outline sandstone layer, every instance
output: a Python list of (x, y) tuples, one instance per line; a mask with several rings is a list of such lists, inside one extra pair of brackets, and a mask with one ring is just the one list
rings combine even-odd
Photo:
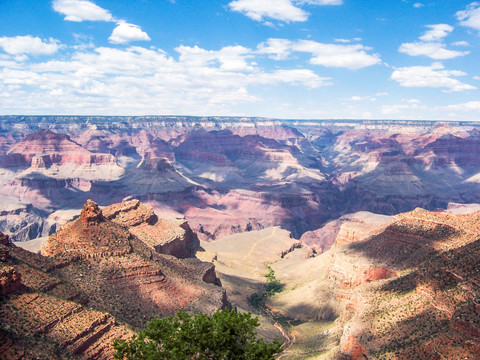
[(103, 209), (103, 213), (107, 219), (125, 227), (135, 236), (158, 253), (175, 256), (179, 258), (186, 258), (194, 255), (199, 246), (199, 241), (197, 236), (191, 229), (187, 221), (183, 220), (174, 221), (159, 218), (150, 206), (145, 205), (136, 200), (129, 201), (109, 206)]
[[(115, 338), (129, 338), (133, 329), (143, 328), (153, 316), (164, 316), (173, 314), (180, 308), (190, 312), (211, 312), (229, 305), (225, 290), (221, 288), (213, 264), (200, 261), (194, 258), (179, 259), (171, 255), (161, 254), (130, 232), (130, 226), (141, 226), (147, 218), (133, 214), (129, 211), (123, 212), (123, 226), (106, 218), (97, 204), (90, 200), (85, 203), (80, 215), (76, 220), (61, 227), (58, 232), (50, 236), (41, 255), (32, 253), (8, 243), (8, 238), (0, 235), (0, 247), (8, 249), (9, 257), (0, 262), (0, 314), (2, 321), (0, 332), (0, 352), (10, 359), (34, 358), (38, 357), (52, 359), (111, 359), (113, 354), (112, 343)], [(131, 204), (117, 204), (112, 207), (115, 211), (130, 208)], [(166, 222), (165, 232), (174, 231), (173, 223)], [(141, 209), (148, 208), (139, 203), (134, 202)], [(185, 227), (175, 233), (185, 234)], [(157, 226), (160, 233), (160, 221)]]
[[(385, 215), (391, 215), (421, 207), (431, 210), (447, 207), (449, 203), (479, 203), (480, 163), (476, 156), (480, 142), (478, 122), (444, 123), (413, 121), (280, 121), (271, 119), (163, 117), (11, 117), (5, 116), (0, 124), (2, 135), (0, 158), (0, 197), (4, 205), (0, 209), (0, 230), (11, 235), (14, 242), (48, 236), (61, 224), (46, 220), (51, 213), (69, 209), (79, 209), (88, 198), (93, 198), (103, 206), (134, 198), (150, 205), (158, 212), (164, 211), (184, 216), (194, 231), (204, 240), (210, 241), (235, 233), (275, 226), (289, 230), (296, 239), (309, 232), (310, 241), (320, 241), (313, 232), (344, 215), (365, 211)], [(328, 241), (317, 250), (326, 251), (332, 242)]]

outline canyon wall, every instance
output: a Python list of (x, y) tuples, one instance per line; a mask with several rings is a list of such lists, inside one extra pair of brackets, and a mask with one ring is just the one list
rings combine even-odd
[[(0, 182), (1, 186), (0, 229), (17, 241), (49, 236), (62, 224), (48, 216), (75, 209), (80, 210), (84, 202), (91, 198), (102, 206), (120, 202), (124, 199), (137, 199), (150, 206), (163, 217), (174, 220), (185, 218), (201, 239), (210, 241), (235, 233), (277, 226), (288, 229), (297, 240), (306, 232), (313, 232), (341, 216), (362, 211), (390, 215), (420, 207), (428, 209), (447, 208), (449, 203), (480, 203), (480, 164), (476, 155), (480, 146), (479, 125), (474, 122), (382, 121), (333, 120), (317, 121), (294, 121), (254, 118), (189, 117), (159, 116), (132, 117), (4, 116), (0, 118)], [(318, 247), (323, 251), (333, 244), (331, 239)]]

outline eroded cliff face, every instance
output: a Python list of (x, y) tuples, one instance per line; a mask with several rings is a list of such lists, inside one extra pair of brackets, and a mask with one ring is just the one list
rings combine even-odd
[[(338, 320), (344, 328), (339, 350), (347, 357), (362, 359), (362, 354), (368, 354), (369, 358), (410, 359), (414, 357), (429, 358), (463, 358), (474, 359), (480, 351), (480, 316), (477, 301), (480, 294), (477, 283), (480, 279), (478, 273), (480, 244), (478, 240), (480, 213), (461, 215), (433, 212), (418, 209), (412, 212), (399, 215), (381, 232), (364, 240), (332, 250), (335, 254), (331, 269), (331, 279), (349, 291), (345, 295), (351, 299)], [(362, 272), (366, 264), (370, 264), (370, 268)]]
[(103, 211), (106, 218), (118, 224), (127, 228), (135, 236), (152, 249), (161, 254), (172, 255), (178, 258), (186, 258), (194, 256), (199, 246), (199, 239), (190, 227), (187, 221), (183, 219), (174, 221), (159, 218), (154, 212), (152, 208), (143, 204), (138, 199), (107, 206)]
[(9, 243), (9, 258), (0, 263), (0, 292), (2, 299), (0, 306), (0, 315), (2, 319), (0, 330), (0, 352), (5, 359), (43, 358), (54, 359), (111, 359), (113, 354), (112, 343), (115, 338), (128, 338), (133, 333), (124, 325), (119, 325), (113, 316), (103, 311), (92, 310), (87, 297), (73, 285), (52, 274), (52, 269), (63, 265), (53, 260), (28, 252)]
[[(3, 298), (0, 307), (2, 322), (0, 330), (0, 352), (13, 359), (33, 357), (35, 353), (50, 359), (111, 359), (113, 351), (111, 344), (115, 338), (129, 338), (132, 333), (130, 329), (142, 329), (153, 316), (164, 316), (173, 314), (180, 308), (190, 312), (211, 312), (230, 305), (225, 290), (221, 288), (212, 263), (206, 263), (194, 258), (184, 259), (159, 253), (156, 248), (134, 235), (129, 229), (141, 226), (157, 227), (158, 234), (164, 234), (160, 231), (162, 223), (150, 208), (136, 201), (112, 206), (105, 212), (122, 221), (123, 226), (109, 220), (95, 202), (89, 200), (85, 204), (78, 218), (60, 228), (58, 232), (50, 236), (41, 255), (26, 251), (8, 242), (8, 237), (0, 235), (0, 250), (7, 249), (9, 254), (0, 261), (0, 292)], [(188, 239), (189, 228), (183, 224), (176, 225), (166, 221), (165, 232), (180, 234)]]
[[(104, 207), (128, 197), (144, 201), (154, 208), (183, 216), (203, 240), (213, 240), (235, 233), (275, 226), (287, 229), (298, 239), (306, 232), (313, 232), (343, 215), (363, 211), (391, 215), (421, 207), (429, 209), (446, 208), (450, 202), (464, 203), (480, 202), (478, 176), (480, 165), (475, 156), (479, 146), (478, 123), (448, 123), (441, 125), (433, 122), (343, 121), (282, 122), (268, 119), (161, 117), (118, 118), (98, 117), (4, 117), (1, 126), (6, 135), (1, 137), (0, 166), (1, 197), (4, 204), (30, 207), (17, 230), (0, 217), (0, 228), (15, 240), (24, 240), (49, 235), (50, 229), (61, 224), (48, 222), (35, 227), (38, 213), (44, 221), (52, 211), (67, 209), (79, 209), (88, 198), (93, 198)], [(319, 242), (317, 235), (310, 233), (308, 242)], [(331, 245), (328, 241), (318, 249), (324, 251)]]
[[(459, 358), (476, 359), (480, 344), (479, 281), (480, 213), (461, 214), (457, 215), (446, 212), (431, 212), (419, 209), (393, 217), (387, 222), (368, 213), (368, 218), (379, 220), (369, 225), (359, 222), (360, 215), (346, 217), (339, 224), (346, 232), (336, 230), (336, 242), (323, 253), (314, 255), (307, 245), (292, 248), (288, 253), (273, 257), (269, 236), (261, 236), (267, 229), (242, 235), (243, 241), (234, 247), (236, 235), (227, 243), (223, 239), (204, 246), (209, 252), (204, 256), (213, 256), (221, 272), (222, 280), (232, 293), (232, 301), (251, 310), (246, 303), (246, 296), (232, 288), (233, 283), (251, 292), (260, 287), (258, 280), (247, 279), (244, 274), (252, 268), (247, 266), (251, 258), (242, 254), (254, 254), (258, 262), (268, 262), (275, 271), (275, 277), (282, 283), (283, 291), (267, 298), (265, 307), (273, 320), (271, 329), (266, 324), (263, 330), (266, 335), (274, 337), (279, 326), (283, 327), (283, 335), (288, 342), (283, 358), (300, 358), (306, 355), (320, 359), (393, 359), (434, 358), (440, 354), (446, 358)], [(262, 270), (256, 267), (255, 274), (262, 274)]]

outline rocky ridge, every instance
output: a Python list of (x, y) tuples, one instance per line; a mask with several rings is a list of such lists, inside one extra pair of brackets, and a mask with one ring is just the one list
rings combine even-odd
[[(46, 256), (31, 253), (12, 244), (5, 245), (5, 237), (0, 236), (2, 242), (1, 247), (8, 247), (9, 257), (0, 263), (0, 289), (4, 297), (0, 303), (0, 314), (2, 321), (0, 332), (0, 352), (12, 359), (29, 358), (36, 356), (52, 359), (109, 359), (112, 355), (111, 342), (116, 338), (127, 338), (132, 334), (130, 329), (142, 327), (155, 315), (163, 316), (175, 313), (179, 307), (189, 311), (212, 311), (229, 305), (225, 292), (219, 285), (213, 264), (200, 262), (196, 259), (179, 259), (173, 256), (161, 254), (128, 231), (127, 223), (140, 225), (149, 218), (138, 212), (138, 219), (127, 209), (133, 204), (114, 204), (114, 212), (121, 209), (128, 219), (121, 225), (107, 219), (96, 203), (87, 200), (78, 219), (64, 226), (50, 237), (43, 252)], [(143, 204), (134, 202), (137, 208), (147, 209)], [(173, 230), (173, 225), (169, 224), (166, 230)]]
[[(269, 264), (282, 285), (282, 291), (267, 298), (264, 309), (259, 313), (263, 318), (262, 334), (270, 338), (278, 336), (278, 329), (287, 342), (284, 359), (314, 358), (319, 359), (410, 359), (414, 358), (437, 359), (476, 359), (480, 349), (479, 275), (480, 243), (480, 213), (455, 214), (418, 209), (392, 217), (388, 222), (367, 228), (361, 223), (360, 231), (347, 237), (339, 231), (331, 248), (316, 256), (308, 246), (292, 247), (288, 253), (275, 253), (282, 245), (273, 241), (267, 230), (230, 236), (230, 242), (222, 240), (202, 245), (208, 251), (199, 253), (206, 258), (213, 257), (234, 304), (251, 311), (259, 311), (247, 302), (247, 295), (262, 288), (262, 264)], [(345, 221), (340, 226), (347, 225), (345, 230), (354, 229), (360, 223)], [(255, 254), (256, 264), (252, 266), (248, 254)], [(241, 293), (235, 286), (244, 289)]]
[(447, 207), (449, 202), (464, 203), (480, 202), (478, 195), (480, 165), (475, 156), (480, 141), (477, 123), (381, 121), (280, 121), (271, 119), (167, 117), (1, 117), (0, 122), (1, 137), (0, 164), (0, 193), (5, 209), (0, 208), (0, 214), (10, 212), (12, 204), (29, 204), (16, 227), (4, 215), (0, 215), (0, 229), (11, 236), (14, 241), (46, 236), (61, 224), (45, 221), (51, 213), (68, 209), (79, 209), (88, 198), (94, 198), (104, 207), (128, 197), (147, 203), (158, 212), (175, 213), (186, 219), (203, 240), (213, 240), (235, 233), (275, 226), (287, 229), (298, 239), (306, 232), (313, 232), (341, 216), (362, 211), (391, 215), (421, 207), (431, 210)]
[(145, 244), (159, 253), (168, 255), (172, 255), (178, 258), (187, 258), (194, 255), (199, 246), (199, 241), (197, 236), (191, 229), (187, 221), (183, 219), (175, 221), (158, 218), (151, 207), (143, 204), (137, 200), (132, 200), (109, 206), (103, 209), (103, 214), (107, 219), (125, 227)]
[(338, 285), (337, 296), (344, 304), (341, 308), (336, 322), (343, 329), (339, 349), (342, 358), (355, 359), (371, 358), (375, 359), (448, 358), (461, 358), (474, 359), (480, 348), (480, 314), (477, 303), (480, 295), (478, 267), (480, 226), (480, 213), (464, 215), (454, 215), (442, 212), (429, 212), (419, 208), (412, 212), (398, 215), (377, 234), (354, 243), (332, 248), (331, 263), (327, 277)]

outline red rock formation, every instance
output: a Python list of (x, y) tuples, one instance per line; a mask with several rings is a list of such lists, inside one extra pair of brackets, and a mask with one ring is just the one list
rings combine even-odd
[(86, 257), (101, 257), (111, 255), (129, 254), (132, 250), (130, 243), (131, 235), (127, 230), (105, 218), (102, 213), (102, 211), (95, 202), (88, 200), (84, 206), (78, 219), (60, 228), (58, 232), (50, 236), (47, 241), (45, 246), (42, 250), (42, 254), (48, 256), (52, 256), (60, 254), (65, 254)]
[(340, 348), (345, 358), (362, 358), (368, 349), (376, 357), (386, 356), (401, 359), (422, 358), (477, 359), (480, 348), (480, 307), (478, 303), (480, 277), (478, 271), (480, 264), (480, 213), (461, 215), (454, 215), (443, 212), (430, 212), (420, 209), (400, 215), (382, 232), (356, 243), (333, 249), (331, 278), (343, 287), (344, 297), (351, 299), (339, 321), (344, 321), (344, 335)]
[(368, 360), (368, 352), (365, 346), (360, 344), (356, 338), (350, 335), (346, 340), (342, 342), (341, 351), (342, 352), (341, 359), (344, 360)]
[(21, 274), (16, 271), (13, 267), (7, 266), (0, 266), (0, 295), (6, 295), (11, 294), (16, 292), (20, 289), (21, 285)]
[(0, 244), (4, 245), (8, 245), (9, 243), (9, 236), (4, 234), (0, 232)]
[[(179, 259), (157, 253), (122, 226), (106, 219), (97, 204), (89, 200), (83, 208), (79, 218), (63, 227), (49, 238), (44, 253), (51, 256), (46, 257), (9, 245), (12, 266), (0, 266), (0, 294), (4, 297), (0, 303), (0, 317), (2, 321), (2, 329), (9, 329), (13, 332), (0, 330), (0, 353), (12, 359), (33, 358), (35, 353), (44, 358), (81, 359), (111, 359), (113, 354), (112, 342), (116, 338), (127, 338), (132, 334), (126, 327), (142, 328), (154, 315), (163, 316), (174, 314), (180, 307), (190, 312), (210, 312), (229, 305), (225, 290), (220, 287), (213, 264), (201, 262), (197, 259)], [(156, 218), (151, 209), (134, 201), (126, 204), (118, 204), (111, 208), (124, 221), (124, 225), (141, 226)]]
[(7, 247), (3, 245), (0, 245), (0, 261), (4, 262), (6, 261), (10, 258), (9, 251)]
[(6, 162), (10, 165), (23, 166), (31, 166), (34, 168), (48, 168), (54, 164), (60, 165), (68, 163), (73, 163), (78, 165), (105, 164), (115, 164), (115, 158), (109, 154), (94, 154), (72, 141), (68, 135), (60, 134), (44, 129), (35, 133), (27, 135), (24, 140), (14, 145), (8, 150)]
[(127, 228), (130, 232), (155, 251), (162, 254), (171, 255), (181, 258), (185, 258), (194, 255), (199, 245), (199, 241), (196, 235), (185, 220), (174, 222), (158, 218), (155, 214), (152, 208), (141, 203), (137, 200), (133, 200), (106, 207), (103, 211), (106, 218), (114, 222)]
[(9, 243), (9, 239), (8, 235), (4, 235), (4, 234), (0, 232), (0, 261), (4, 262), (6, 261), (10, 258), (9, 251), (8, 247), (7, 247)]

